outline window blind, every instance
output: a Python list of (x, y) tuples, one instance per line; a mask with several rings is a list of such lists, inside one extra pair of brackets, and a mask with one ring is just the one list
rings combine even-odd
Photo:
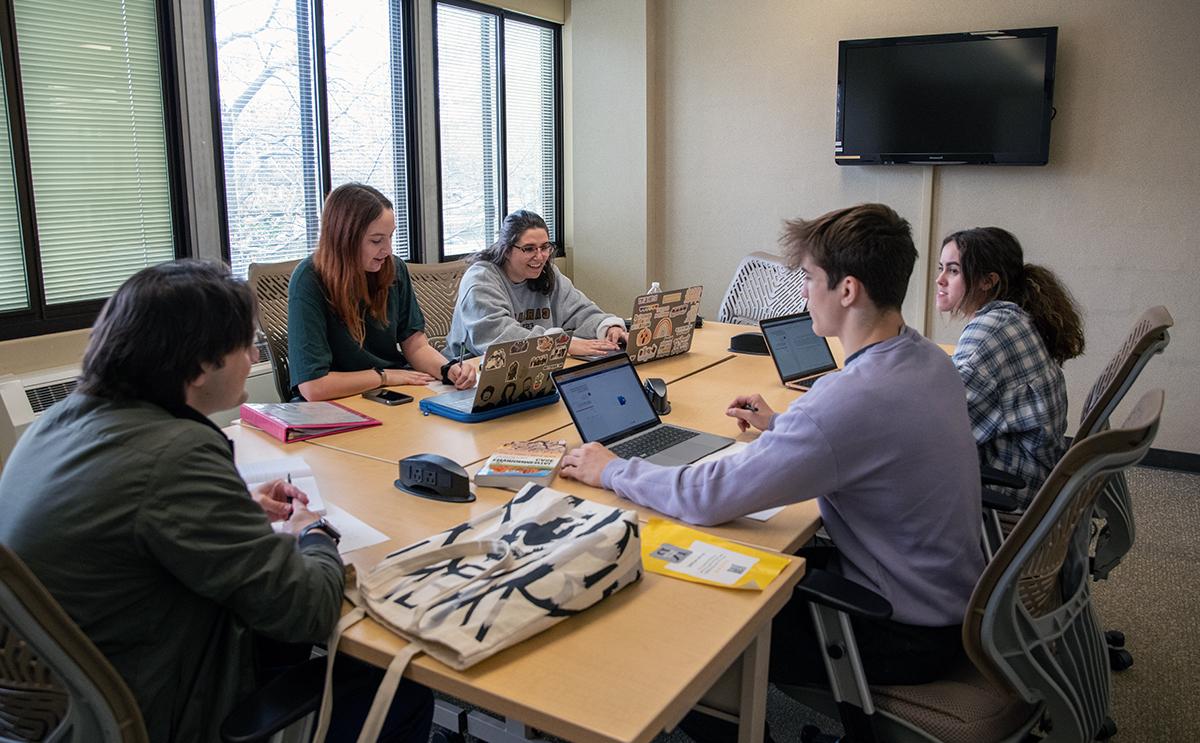
[(554, 31), (545, 27), (505, 18), (504, 24), (506, 156), (508, 195), (507, 210), (527, 209), (540, 214), (548, 224), (551, 241), (558, 239), (556, 203), (555, 155), (556, 151)]
[(302, 257), (316, 248), (321, 192), (317, 154), (310, 30), (307, 15), (297, 15), (297, 3), (261, 3), (256, 0), (214, 0), (221, 127), (231, 264), (234, 275), (245, 276), (250, 263), (280, 261)]
[(331, 178), (333, 187), (352, 181), (362, 182), (379, 189), (393, 202), (397, 228), (393, 248), (397, 255), (406, 260), (410, 255), (407, 194), (408, 190), (407, 145), (405, 111), (403, 21), (402, 5), (396, 0), (339, 0), (324, 5), (326, 87), (328, 106)]
[[(24, 309), (29, 306), (19, 214), (16, 200), (15, 179), (11, 146), (12, 140), (8, 122), (7, 88), (0, 90), (0, 312)], [(0, 62), (0, 80), (3, 79), (3, 68)]]
[(496, 239), (503, 208), (499, 194), (500, 174), (497, 42), (498, 16), (440, 3), (437, 7), (437, 52), (439, 127), (441, 162), (442, 230), (443, 252), (448, 256), (480, 250)]
[(107, 297), (136, 270), (175, 257), (154, 0), (17, 0), (13, 1), (37, 227), (46, 303), (52, 305)]

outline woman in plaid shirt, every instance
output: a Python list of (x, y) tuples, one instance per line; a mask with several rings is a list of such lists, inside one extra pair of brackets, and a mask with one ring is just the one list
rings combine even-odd
[(1054, 273), (1043, 267), (1024, 263), (1022, 249), (1013, 235), (995, 226), (958, 231), (943, 239), (937, 279), (936, 305), (938, 310), (969, 318), (952, 357), (966, 388), (969, 413), (982, 464), (1023, 477), (1029, 486), (1018, 496), (1024, 508), (1066, 450), (1067, 398), (1062, 363), (1084, 352), (1084, 334), (1076, 302)]

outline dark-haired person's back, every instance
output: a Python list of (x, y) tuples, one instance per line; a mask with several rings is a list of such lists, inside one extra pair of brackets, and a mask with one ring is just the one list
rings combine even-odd
[[(122, 676), (136, 698), (152, 742), (217, 741), (221, 720), (260, 680), (255, 648), (277, 643), (312, 643), (327, 638), (339, 614), (344, 578), (334, 532), (304, 506), (306, 495), (279, 480), (250, 493), (235, 466), (231, 442), (205, 416), (245, 401), (244, 382), (257, 353), (253, 344), (253, 296), (225, 267), (188, 259), (144, 269), (128, 280), (105, 306), (92, 333), (78, 389), (39, 418), (20, 439), (0, 478), (0, 541), (12, 547)], [(432, 707), (427, 690), (417, 687), (405, 697), (414, 704), (408, 721), (415, 737), (427, 736)], [(283, 534), (273, 531), (268, 516), (283, 523)]]

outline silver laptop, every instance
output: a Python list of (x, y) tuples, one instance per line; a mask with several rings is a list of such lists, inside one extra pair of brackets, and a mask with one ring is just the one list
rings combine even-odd
[(620, 350), (605, 354), (582, 357), (587, 361), (627, 353), (634, 364), (640, 364), (657, 359), (670, 357), (688, 352), (692, 343), (703, 287), (694, 286), (688, 288), (643, 294), (635, 298), (633, 311), (628, 323), (628, 340), (621, 343)]
[(630, 324), (626, 352), (635, 364), (686, 353), (691, 347), (703, 286), (693, 286), (688, 288), (642, 295), (636, 298)]
[(824, 375), (837, 370), (838, 366), (826, 339), (813, 333), (811, 314), (805, 312), (760, 321), (760, 328), (783, 384), (791, 389), (808, 390), (817, 379)]
[(640, 379), (629, 357), (624, 353), (553, 373), (554, 382), (584, 442), (596, 441), (608, 447), (621, 458), (640, 457), (657, 464), (670, 465), (689, 464), (733, 443), (733, 439), (662, 423), (647, 399)]

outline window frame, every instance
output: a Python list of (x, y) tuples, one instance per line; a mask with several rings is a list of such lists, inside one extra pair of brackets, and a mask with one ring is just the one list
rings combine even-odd
[(443, 262), (464, 259), (468, 254), (445, 255), (445, 232), (442, 181), (442, 156), (439, 49), (438, 44), (438, 5), (445, 5), (458, 7), (494, 16), (499, 20), (496, 46), (497, 64), (497, 107), (499, 123), (497, 137), (500, 165), (497, 189), (500, 205), (500, 220), (509, 213), (508, 194), (507, 112), (505, 51), (506, 21), (511, 20), (550, 29), (554, 35), (554, 155), (555, 209), (557, 232), (552, 241), (556, 248), (555, 257), (565, 256), (564, 221), (563, 106), (563, 79), (562, 24), (469, 0), (430, 0), (432, 11), (432, 33), (435, 161), (437, 177), (438, 261)]
[[(0, 312), (0, 341), (51, 334), (91, 327), (108, 298), (47, 305), (38, 236), (34, 192), (16, 28), (14, 0), (0, 0), (0, 52), (2, 56), (13, 166), (13, 174), (23, 251), (29, 308)], [(171, 225), (176, 259), (193, 255), (183, 179), (182, 132), (178, 94), (178, 71), (175, 58), (174, 17), (172, 4), (165, 0), (154, 0), (167, 167), (168, 193), (171, 210)]]
[[(415, 53), (416, 43), (414, 0), (381, 0), (389, 6), (389, 23), (399, 17), (403, 25), (401, 40), (403, 95), (405, 147), (409, 257), (404, 262), (422, 262), (424, 256), (420, 210), (420, 181), (416, 143), (418, 134), (416, 118), (417, 106)], [(311, 49), (297, 47), (298, 55), (310, 55), (316, 130), (313, 139), (317, 147), (314, 159), (304, 154), (306, 192), (319, 177), (322, 193), (314, 194), (318, 219), (325, 199), (332, 189), (328, 109), (328, 96), (325, 57), (324, 0), (296, 0), (298, 22), (306, 23), (310, 30)], [(232, 265), (226, 179), (220, 106), (219, 77), (217, 50), (215, 0), (204, 0), (205, 39), (208, 46), (210, 102), (213, 131), (212, 144), (215, 167), (221, 256), (227, 265)], [(309, 225), (312, 250), (316, 248), (318, 225)], [(318, 171), (308, 178), (310, 166)], [(398, 99), (393, 94), (393, 113)], [(396, 71), (389, 63), (394, 81)]]

